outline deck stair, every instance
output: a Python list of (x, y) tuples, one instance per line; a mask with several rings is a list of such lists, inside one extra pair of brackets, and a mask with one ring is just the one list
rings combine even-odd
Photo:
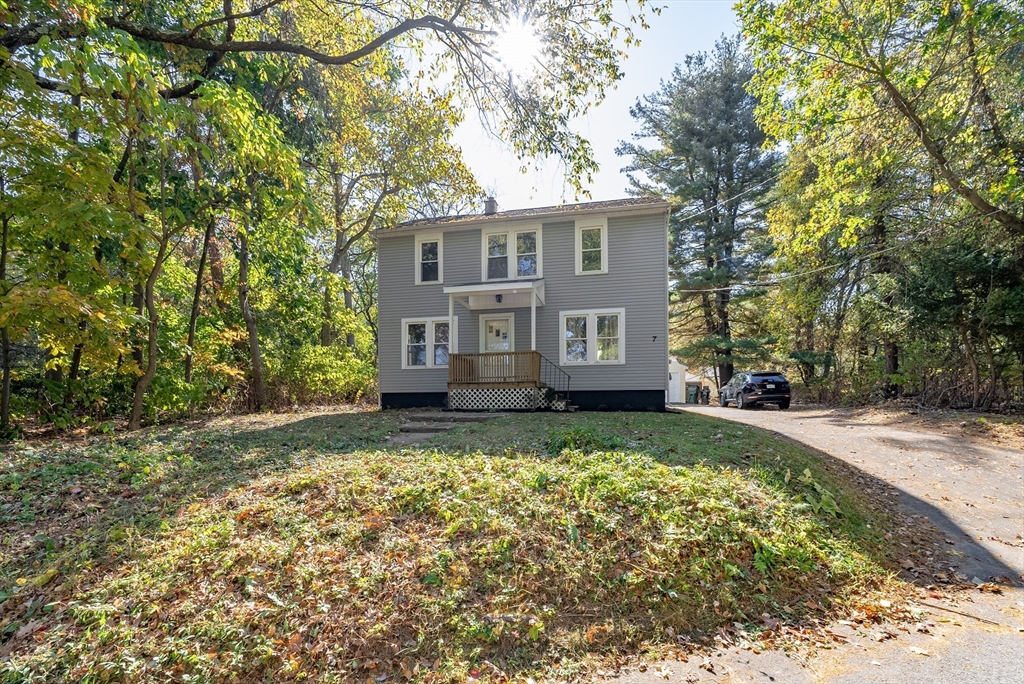
[(431, 411), (407, 415), (407, 421), (399, 427), (399, 433), (389, 439), (388, 445), (408, 445), (417, 444), (461, 425), (484, 422), (493, 418), (502, 417), (507, 414), (502, 413), (488, 412), (458, 413), (447, 411)]

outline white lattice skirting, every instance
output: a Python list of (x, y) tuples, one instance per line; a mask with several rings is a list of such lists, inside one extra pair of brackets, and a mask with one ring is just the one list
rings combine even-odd
[(527, 388), (491, 388), (469, 389), (449, 389), (448, 405), (449, 409), (458, 410), (488, 410), (492, 409), (509, 410), (535, 410), (549, 407), (547, 388), (525, 387)]

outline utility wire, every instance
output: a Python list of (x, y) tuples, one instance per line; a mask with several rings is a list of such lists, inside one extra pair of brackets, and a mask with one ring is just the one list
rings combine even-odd
[[(679, 293), (705, 293), (721, 291), (730, 291), (734, 288), (748, 288), (767, 287), (781, 284), (786, 281), (820, 272), (830, 270), (835, 270), (847, 266), (851, 266), (858, 260), (866, 259), (887, 252), (904, 247), (906, 245), (899, 244), (860, 256), (855, 259), (847, 262), (825, 266), (810, 270), (777, 277), (771, 280), (742, 283), (736, 283), (732, 285), (712, 288), (692, 289), (676, 289), (671, 291)], [(930, 233), (934, 233), (945, 227), (940, 225), (930, 230), (926, 229), (908, 238), (913, 241)], [(997, 209), (987, 214), (975, 217), (968, 217), (964, 220), (976, 220), (988, 217), (1001, 211)]]
[[(679, 218), (680, 221), (685, 221), (707, 213), (723, 206), (746, 194), (755, 190), (775, 180), (785, 174), (789, 169), (783, 168), (780, 172), (758, 183), (727, 199), (721, 201), (712, 206), (688, 215)], [(814, 145), (817, 147), (834, 148), (840, 143), (850, 138), (856, 137), (856, 132), (847, 132), (843, 137), (820, 144)], [(745, 215), (752, 212), (749, 211), (742, 214)]]
[[(773, 181), (778, 178), (786, 172), (784, 169), (782, 172), (778, 173), (759, 183), (754, 185), (735, 195), (712, 206), (696, 212), (679, 218), (680, 221), (687, 221), (693, 218), (700, 216), (732, 202), (736, 199), (765, 185)], [(750, 211), (742, 213), (743, 216), (752, 212)]]

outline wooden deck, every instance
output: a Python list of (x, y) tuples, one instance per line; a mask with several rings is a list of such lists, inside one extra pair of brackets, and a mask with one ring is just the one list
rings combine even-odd
[(541, 387), (541, 355), (535, 351), (522, 351), (520, 352), (499, 352), (468, 354), (452, 354), (449, 359), (449, 370), (448, 385), (449, 389), (471, 389), (533, 387)]

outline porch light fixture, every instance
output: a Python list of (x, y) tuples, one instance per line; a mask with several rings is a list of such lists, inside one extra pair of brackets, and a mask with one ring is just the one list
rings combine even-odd
[(503, 295), (501, 294), (496, 294), (495, 297), (496, 302), (500, 304), (503, 300)]

